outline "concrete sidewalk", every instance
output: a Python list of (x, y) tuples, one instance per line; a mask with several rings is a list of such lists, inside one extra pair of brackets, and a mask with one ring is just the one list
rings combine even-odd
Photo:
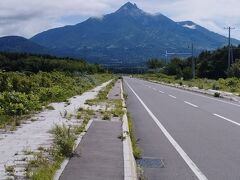
[[(122, 123), (121, 118), (109, 121), (99, 120), (93, 120), (93, 121), (90, 127), (75, 151), (74, 156), (72, 157), (63, 171), (59, 179), (62, 180), (124, 180), (124, 165), (123, 144), (122, 140), (118, 138), (122, 135)], [(119, 79), (110, 91), (108, 95), (108, 99), (111, 100), (121, 99), (121, 82)]]
[(123, 143), (118, 137), (122, 134), (122, 126), (121, 122), (101, 121), (93, 121), (93, 122), (88, 131), (79, 145), (76, 150), (74, 157), (72, 157), (61, 175), (60, 180), (123, 180), (124, 176), (124, 170), (123, 153), (122, 149)]

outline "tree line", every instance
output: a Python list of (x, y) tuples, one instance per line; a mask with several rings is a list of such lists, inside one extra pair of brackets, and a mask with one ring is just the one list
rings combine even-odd
[(77, 60), (69, 58), (58, 58), (53, 56), (45, 55), (36, 55), (24, 53), (2, 53), (4, 52), (0, 53), (0, 69), (6, 71), (30, 72), (37, 73), (41, 71), (44, 72), (60, 71), (61, 72), (86, 72), (92, 74), (97, 73), (101, 73), (105, 72), (104, 68), (99, 65), (95, 64), (89, 64), (85, 61), (81, 59)]
[[(228, 47), (220, 48), (214, 51), (204, 51), (200, 53), (198, 57), (193, 57), (196, 64), (196, 72), (197, 78), (219, 79), (220, 78), (235, 77), (240, 78), (240, 45), (233, 47), (234, 61), (230, 68), (228, 68)], [(168, 64), (164, 60), (158, 59), (152, 59), (148, 60), (146, 64), (149, 70), (155, 72), (159, 72), (163, 73), (167, 75), (173, 75), (177, 78), (190, 79), (192, 78), (192, 58), (183, 59), (174, 57)]]

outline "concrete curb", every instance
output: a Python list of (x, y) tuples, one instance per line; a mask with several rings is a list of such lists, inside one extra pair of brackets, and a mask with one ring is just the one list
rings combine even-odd
[(232, 101), (236, 102), (240, 102), (240, 97), (238, 101), (238, 97), (237, 97), (233, 94), (228, 92), (213, 90), (212, 89), (206, 90), (200, 89), (196, 87), (192, 87), (184, 86), (186, 85), (181, 86), (178, 84), (173, 84), (165, 83), (160, 81), (150, 80), (146, 80), (153, 83), (163, 84), (161, 85), (163, 85), (176, 88), (189, 91), (198, 93), (206, 95), (213, 96), (214, 98), (214, 94), (217, 92), (220, 93), (220, 98), (221, 98)]
[(129, 134), (129, 128), (128, 124), (127, 111), (125, 107), (125, 101), (123, 95), (123, 81), (121, 81), (121, 98), (123, 103), (124, 111), (125, 112), (122, 119), (123, 123), (122, 125), (123, 135), (123, 136), (127, 139), (123, 140), (123, 147), (124, 165), (124, 180), (137, 180), (137, 168), (135, 159), (133, 155), (132, 145), (131, 140)]
[[(58, 172), (56, 172), (54, 177), (53, 180), (58, 180), (61, 176), (63, 172), (70, 160), (70, 158), (66, 158), (63, 162), (59, 170), (56, 171)], [(74, 148), (74, 152), (76, 149), (80, 143), (83, 137), (86, 133), (87, 132), (82, 132), (79, 136), (77, 140), (76, 141), (75, 147)], [(93, 121), (94, 120), (90, 120), (86, 126), (85, 129), (87, 131), (91, 125)]]
[[(59, 180), (59, 179), (61, 176), (63, 172), (70, 160), (70, 158), (66, 158), (61, 165), (60, 169), (57, 170), (53, 178), (53, 180)], [(80, 143), (83, 137), (86, 133), (93, 122), (95, 120), (89, 120), (89, 121), (85, 128), (86, 132), (82, 132), (78, 137), (78, 138), (75, 143), (75, 145), (73, 150), (74, 152)], [(110, 80), (104, 83), (106, 83), (106, 86), (103, 87), (105, 87), (110, 83), (111, 83), (112, 80)]]

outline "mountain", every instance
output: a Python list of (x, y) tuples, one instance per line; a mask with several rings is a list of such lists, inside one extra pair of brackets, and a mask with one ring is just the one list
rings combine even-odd
[[(190, 45), (193, 41), (196, 54), (204, 50), (212, 50), (227, 44), (227, 38), (200, 26), (190, 21), (176, 22), (161, 14), (154, 15), (145, 12), (137, 7), (137, 5), (128, 2), (115, 12), (104, 16), (100, 18), (90, 18), (81, 23), (74, 25), (51, 29), (36, 35), (29, 40), (19, 37), (5, 37), (0, 39), (0, 50), (5, 50), (21, 52), (42, 53), (48, 52), (53, 55), (62, 56), (67, 56), (75, 58), (84, 58), (92, 62), (96, 63), (120, 66), (128, 64), (140, 64), (150, 58), (157, 57), (164, 57), (165, 52), (190, 52)], [(240, 41), (232, 39), (232, 44), (240, 44)]]
[(37, 44), (38, 43), (32, 42), (32, 41), (22, 37), (18, 36), (6, 36), (0, 38), (0, 51), (3, 52), (21, 52), (39, 54), (49, 54), (50, 52), (50, 50), (42, 46)]
[[(197, 53), (203, 50), (212, 50), (227, 44), (227, 38), (216, 33), (210, 31), (190, 21), (176, 22), (161, 14), (153, 15), (145, 12), (137, 7), (137, 5), (128, 2), (115, 12), (104, 16), (101, 18), (90, 18), (83, 22), (72, 26), (67, 26), (46, 31), (39, 34), (31, 38), (31, 40), (41, 45), (52, 49), (59, 54), (64, 56), (83, 57), (92, 61), (103, 64), (126, 63), (130, 62), (135, 63), (144, 61), (149, 58), (154, 57), (162, 57), (166, 50), (169, 52), (190, 52), (189, 47), (192, 42), (195, 44), (196, 52)], [(239, 44), (239, 41), (232, 39), (233, 44)]]

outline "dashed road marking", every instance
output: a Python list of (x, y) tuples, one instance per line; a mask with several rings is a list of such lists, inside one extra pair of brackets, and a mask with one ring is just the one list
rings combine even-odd
[(187, 101), (184, 101), (185, 103), (196, 108), (198, 107), (198, 106)]
[(172, 95), (168, 95), (168, 96), (173, 98), (176, 99), (176, 97)]
[(190, 158), (177, 142), (175, 140), (161, 123), (151, 111), (143, 101), (132, 88), (127, 82), (126, 83), (129, 88), (137, 98), (154, 121), (158, 126), (163, 133), (169, 141), (180, 155), (186, 163), (196, 176), (199, 180), (208, 180), (207, 178), (201, 171), (197, 166)]
[(222, 116), (218, 114), (213, 114), (213, 115), (225, 120), (236, 125), (240, 126), (240, 123), (238, 123), (234, 121)]

